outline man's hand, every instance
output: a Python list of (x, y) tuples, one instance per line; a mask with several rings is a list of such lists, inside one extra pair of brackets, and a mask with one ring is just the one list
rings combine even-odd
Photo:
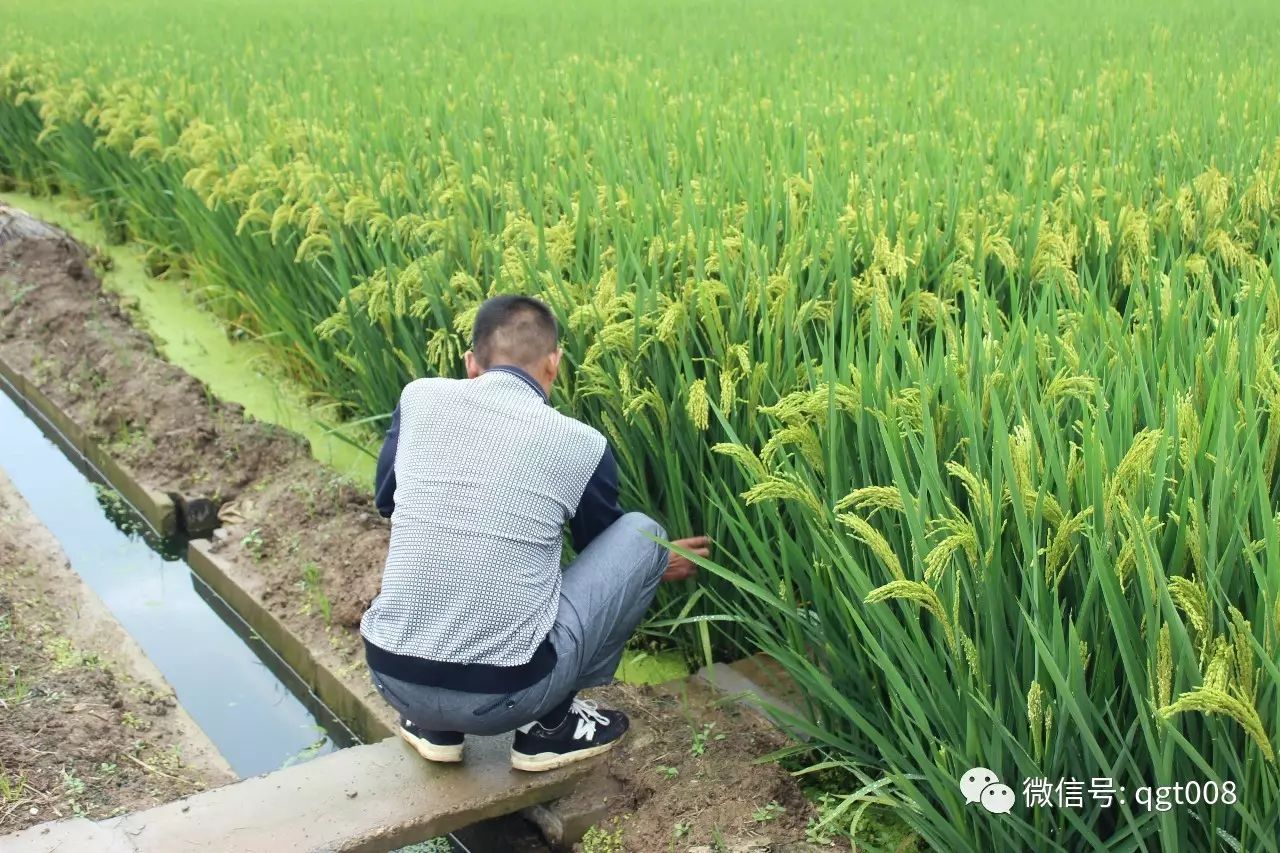
[[(669, 556), (667, 568), (661, 578), (662, 582), (672, 582), (684, 580), (693, 577), (697, 572), (697, 567), (693, 562), (683, 555), (671, 552)], [(681, 539), (671, 540), (673, 544), (701, 557), (709, 557), (709, 539), (706, 535)]]

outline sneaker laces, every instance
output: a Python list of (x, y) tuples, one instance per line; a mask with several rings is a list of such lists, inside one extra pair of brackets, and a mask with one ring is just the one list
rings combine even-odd
[(606, 727), (609, 723), (609, 719), (598, 711), (598, 703), (593, 700), (587, 700), (576, 698), (571, 702), (569, 713), (578, 716), (582, 722), (578, 723), (575, 730), (575, 736), (584, 735), (586, 739), (594, 738), (597, 724)]

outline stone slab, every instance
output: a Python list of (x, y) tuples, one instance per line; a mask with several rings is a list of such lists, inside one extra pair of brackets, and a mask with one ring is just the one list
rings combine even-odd
[(87, 853), (135, 853), (135, 848), (124, 833), (117, 829), (100, 825), (84, 818), (75, 818), (68, 820), (39, 824), (18, 832), (0, 837), (0, 850), (4, 853)]
[[(769, 714), (768, 709), (775, 708), (784, 713), (803, 719), (804, 712), (779, 694), (783, 691), (776, 688), (767, 687), (744, 674), (743, 670), (757, 674), (769, 672), (768, 664), (757, 663), (756, 667), (742, 667), (721, 663), (702, 668), (693, 676), (720, 692), (736, 698), (740, 705), (793, 737), (807, 741), (808, 736), (794, 727), (788, 726)], [(774, 684), (772, 677), (768, 683)], [(787, 680), (782, 685), (791, 683)]]
[(805, 702), (804, 694), (782, 665), (773, 658), (763, 653), (759, 653), (728, 663), (729, 667), (753, 682), (758, 686), (763, 687), (777, 700), (792, 708), (802, 708)]
[(548, 773), (526, 773), (509, 767), (510, 737), (469, 738), (467, 760), (458, 766), (428, 763), (398, 737), (342, 750), (305, 763), (147, 810), (96, 823), (80, 820), (46, 824), (0, 839), (0, 851), (16, 853), (104, 850), (114, 853), (169, 853), (174, 850), (249, 853), (312, 853), (329, 850), (356, 853), (391, 850), (428, 839), (568, 793), (596, 762), (589, 761)]
[(569, 850), (584, 837), (588, 830), (609, 817), (609, 799), (622, 794), (622, 785), (610, 776), (603, 762), (595, 771), (580, 783), (579, 791), (591, 791), (591, 797), (574, 796), (536, 804), (521, 811), (523, 817), (537, 827), (548, 844), (556, 850)]

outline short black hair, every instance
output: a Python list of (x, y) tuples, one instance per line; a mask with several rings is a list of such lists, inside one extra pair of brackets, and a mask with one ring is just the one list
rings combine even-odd
[(527, 366), (556, 350), (559, 333), (558, 324), (553, 313), (547, 305), (532, 297), (508, 294), (491, 297), (480, 306), (474, 318), (471, 347), (480, 366), (486, 369), (495, 364), (508, 363), (517, 366)]

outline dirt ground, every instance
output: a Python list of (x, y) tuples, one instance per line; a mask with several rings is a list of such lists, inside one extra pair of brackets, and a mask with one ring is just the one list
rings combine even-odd
[[(301, 440), (274, 427), (245, 419), (242, 409), (214, 400), (199, 383), (158, 356), (149, 337), (132, 326), (128, 313), (99, 283), (92, 258), (70, 240), (46, 240), (0, 244), (0, 356), (38, 381), (47, 395), (102, 438), (111, 438), (117, 457), (152, 487), (222, 499), (224, 527), (215, 536), (221, 556), (249, 568), (262, 582), (258, 592), (270, 608), (317, 647), (327, 643), (354, 670), (362, 666), (356, 626), (378, 587), (389, 527), (374, 511), (368, 488), (344, 482), (312, 459)], [(606, 795), (613, 820), (595, 829), (581, 848), (589, 853), (707, 850), (800, 850), (813, 812), (792, 776), (774, 764), (756, 764), (754, 760), (783, 746), (786, 740), (770, 726), (732, 706), (714, 707), (710, 696), (688, 688), (615, 686), (593, 694), (604, 705), (629, 711), (637, 729), (609, 759), (606, 780), (579, 795), (597, 800)]]
[(0, 669), (0, 835), (46, 820), (77, 816), (96, 819), (169, 801), (235, 778), (195, 724), (176, 705), (171, 691), (70, 567), (52, 535), (35, 518), (0, 471)]
[(586, 694), (603, 706), (626, 709), (633, 725), (624, 742), (608, 754), (607, 779), (593, 786), (583, 786), (570, 798), (606, 799), (610, 817), (574, 849), (586, 852), (615, 850), (646, 851), (790, 851), (848, 849), (842, 846), (820, 847), (806, 843), (806, 829), (817, 814), (793, 776), (775, 764), (756, 760), (788, 745), (787, 739), (771, 725), (695, 681), (639, 686), (618, 683)]

